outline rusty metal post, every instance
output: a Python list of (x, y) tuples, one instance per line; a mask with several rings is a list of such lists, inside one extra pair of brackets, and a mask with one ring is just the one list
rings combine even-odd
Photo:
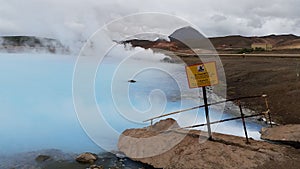
[(245, 115), (244, 115), (240, 101), (241, 100), (238, 100), (238, 104), (240, 111), (243, 125), (244, 131), (246, 138), (246, 144), (250, 144), (248, 137), (248, 136), (245, 120)]
[(204, 102), (205, 108), (206, 122), (207, 122), (208, 136), (209, 136), (208, 139), (211, 140), (212, 140), (211, 126), (210, 125), (209, 111), (207, 98), (206, 87), (202, 87), (203, 95)]
[(267, 97), (269, 97), (265, 94), (261, 96), (263, 97), (265, 101), (266, 107), (268, 113), (269, 123), (272, 128), (272, 121), (271, 117), (270, 110)]

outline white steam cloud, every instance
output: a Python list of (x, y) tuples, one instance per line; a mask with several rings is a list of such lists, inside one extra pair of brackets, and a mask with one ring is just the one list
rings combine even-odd
[[(206, 36), (220, 36), (232, 34), (251, 35), (282, 34), (292, 33), (299, 35), (300, 29), (300, 15), (298, 8), (300, 1), (294, 0), (275, 0), (271, 2), (264, 2), (259, 0), (245, 1), (236, 0), (220, 1), (188, 0), (190, 1), (170, 0), (163, 1), (159, 0), (148, 1), (132, 0), (123, 1), (117, 0), (53, 0), (27, 0), (23, 1), (17, 0), (0, 0), (0, 36), (9, 35), (27, 35), (52, 38), (58, 39), (65, 44), (71, 44), (79, 47), (93, 33), (98, 29), (107, 23), (115, 19), (131, 14), (141, 12), (161, 12), (181, 17), (189, 21), (199, 27)], [(135, 20), (136, 25), (124, 26), (120, 25), (114, 30), (122, 32), (122, 29), (132, 29), (132, 31), (137, 31), (142, 30), (146, 32), (157, 31), (156, 29), (139, 24), (141, 20)], [(159, 28), (159, 32), (171, 33), (177, 23), (168, 22), (161, 20)]]

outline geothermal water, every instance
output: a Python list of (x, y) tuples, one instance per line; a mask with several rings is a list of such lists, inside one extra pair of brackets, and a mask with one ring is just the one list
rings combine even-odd
[[(0, 53), (0, 154), (11, 154), (46, 149), (60, 149), (67, 152), (83, 152), (87, 151), (98, 152), (103, 150), (93, 142), (82, 128), (73, 105), (72, 90), (72, 82), (73, 72), (76, 60), (76, 56), (44, 54), (16, 54)], [(106, 123), (119, 133), (128, 128), (143, 127), (150, 124), (140, 121), (154, 116), (201, 104), (203, 103), (198, 97), (199, 89), (188, 89), (183, 65), (159, 62), (163, 55), (158, 55), (156, 59), (142, 59), (138, 57), (130, 59), (126, 62), (120, 62), (122, 56), (105, 58), (99, 66), (95, 80), (95, 99)], [(181, 115), (174, 116), (181, 126), (185, 126), (205, 122), (203, 109), (186, 112)], [(239, 120), (213, 125), (213, 131), (243, 136), (242, 124)], [(102, 133), (104, 139), (110, 138), (102, 144), (109, 144), (115, 151), (118, 138), (114, 136), (110, 137), (108, 132), (99, 128), (96, 132)], [(248, 122), (247, 124), (249, 135), (255, 139), (259, 139), (259, 132), (260, 126), (254, 123)], [(211, 121), (232, 116), (210, 108)], [(147, 68), (133, 75), (131, 71), (136, 67)], [(127, 83), (130, 78), (136, 79), (137, 83)], [(181, 90), (191, 94), (191, 98), (187, 93), (184, 97)], [(133, 117), (138, 111), (139, 120)], [(162, 69), (173, 72), (171, 75)], [(152, 68), (159, 65), (161, 69)], [(147, 55), (151, 55), (148, 50)]]

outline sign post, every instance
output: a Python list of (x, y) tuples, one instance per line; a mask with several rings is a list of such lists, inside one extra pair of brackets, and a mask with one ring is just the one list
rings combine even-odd
[(203, 96), (205, 108), (205, 113), (207, 125), (208, 133), (209, 137), (207, 138), (210, 140), (212, 140), (211, 126), (210, 125), (209, 110), (207, 100), (206, 87), (204, 86), (203, 88), (202, 86)]
[(205, 63), (197, 64), (194, 65), (186, 66), (186, 70), (189, 86), (191, 88), (197, 88), (202, 87), (203, 97), (205, 108), (205, 113), (207, 125), (208, 133), (208, 139), (212, 141), (212, 136), (210, 123), (209, 112), (207, 97), (206, 86), (210, 86), (215, 85), (219, 83), (218, 78), (218, 76), (216, 66), (216, 62), (209, 62)]

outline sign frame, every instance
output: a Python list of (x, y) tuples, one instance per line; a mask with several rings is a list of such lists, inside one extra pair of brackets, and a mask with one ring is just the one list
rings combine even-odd
[[(219, 81), (216, 61), (209, 61), (211, 62), (206, 62), (194, 64), (185, 66), (186, 75), (188, 80), (188, 84), (190, 89), (203, 87), (210, 86), (218, 85), (219, 83)], [(191, 78), (193, 78), (189, 75), (188, 71), (192, 71), (191, 70), (190, 66), (191, 67), (204, 65), (202, 66), (206, 67), (204, 66), (209, 64), (213, 64), (213, 67), (215, 75), (214, 75), (216, 82), (212, 84), (213, 83), (211, 83), (204, 85), (203, 85), (196, 83), (196, 87), (195, 85), (192, 85)], [(193, 76), (195, 77), (197, 76), (193, 73), (195, 72), (190, 72), (195, 75)], [(206, 77), (209, 79), (210, 79), (210, 76)], [(196, 79), (195, 79), (196, 81), (198, 80)]]

